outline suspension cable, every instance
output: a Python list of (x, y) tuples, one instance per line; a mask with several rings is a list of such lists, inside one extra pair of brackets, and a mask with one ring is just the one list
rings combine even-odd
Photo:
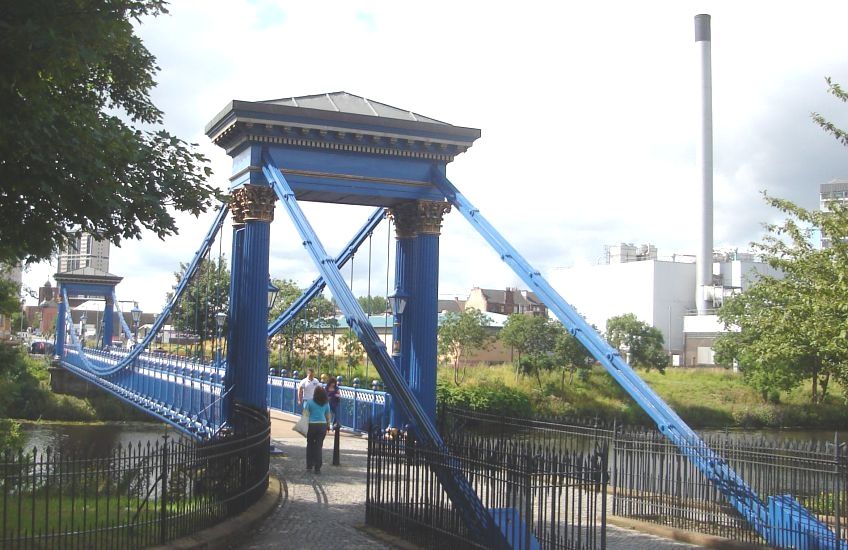
[[(371, 288), (372, 262), (372, 243), (373, 231), (368, 236), (368, 261), (367, 284), (367, 316), (369, 324), (371, 323), (372, 310), (371, 299), (372, 301)], [(366, 353), (365, 362), (365, 377), (367, 383), (369, 376), (370, 359)]]
[(390, 252), (391, 248), (391, 220), (389, 220), (386, 231), (387, 235), (386, 258), (386, 283), (384, 299), (384, 325), (383, 329), (384, 335), (384, 342), (388, 349), (389, 328), (388, 319), (389, 314), (388, 301), (390, 285), (390, 268), (391, 262), (390, 260), (391, 256)]

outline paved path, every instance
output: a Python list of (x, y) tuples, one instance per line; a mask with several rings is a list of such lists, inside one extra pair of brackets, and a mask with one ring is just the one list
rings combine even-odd
[[(395, 548), (387, 543), (374, 539), (359, 529), (365, 523), (365, 477), (367, 442), (363, 437), (343, 435), (341, 439), (341, 466), (332, 466), (332, 434), (325, 440), (324, 465), (319, 476), (305, 471), (305, 439), (291, 430), (291, 422), (280, 418), (274, 418), (272, 425), (272, 438), (282, 455), (272, 457), (272, 471), (283, 482), (284, 492), (280, 505), (261, 525), (256, 531), (234, 548), (247, 549), (275, 549), (279, 548), (322, 549), (343, 547), (348, 550)], [(692, 548), (697, 547), (608, 525), (607, 534), (607, 549), (612, 550), (658, 550)]]

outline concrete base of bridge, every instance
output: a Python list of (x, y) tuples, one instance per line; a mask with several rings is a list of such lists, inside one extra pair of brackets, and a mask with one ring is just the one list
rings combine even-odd
[(82, 398), (91, 397), (97, 393), (98, 389), (90, 384), (85, 380), (62, 367), (58, 360), (53, 360), (48, 368), (50, 379), (50, 389), (55, 393), (69, 395)]

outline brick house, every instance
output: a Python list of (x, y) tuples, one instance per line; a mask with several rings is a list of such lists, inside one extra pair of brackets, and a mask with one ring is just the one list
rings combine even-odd
[(527, 290), (508, 288), (503, 290), (489, 289), (482, 289), (478, 287), (473, 287), (465, 303), (465, 308), (474, 308), (483, 312), (507, 315), (515, 313), (520, 313), (529, 315), (547, 317), (548, 313), (547, 308), (535, 294)]

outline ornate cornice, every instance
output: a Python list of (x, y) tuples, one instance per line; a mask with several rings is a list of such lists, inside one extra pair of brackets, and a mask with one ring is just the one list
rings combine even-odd
[(400, 135), (389, 135), (364, 131), (359, 132), (337, 129), (317, 129), (287, 125), (265, 124), (257, 124), (246, 122), (235, 122), (213, 138), (214, 143), (230, 152), (245, 142), (249, 142), (350, 152), (450, 162), (459, 154), (469, 149), (467, 144), (456, 142), (417, 139)]
[(416, 233), (418, 217), (418, 207), (415, 201), (406, 201), (393, 206), (389, 210), (389, 216), (395, 224), (395, 234), (398, 239), (411, 238), (415, 237)]
[(273, 221), (275, 203), (277, 198), (273, 189), (267, 186), (253, 185), (244, 185), (232, 191), (232, 196), (231, 209), (233, 213), (233, 224), (242, 224), (248, 221), (260, 221), (269, 222)]
[(417, 201), (418, 218), (417, 219), (417, 230), (418, 234), (440, 235), (441, 230), (441, 226), (444, 214), (450, 212), (451, 206), (448, 202), (442, 201), (422, 201)]

